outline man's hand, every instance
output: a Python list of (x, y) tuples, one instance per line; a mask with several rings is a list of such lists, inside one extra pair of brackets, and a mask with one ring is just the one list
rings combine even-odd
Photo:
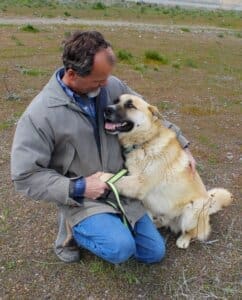
[(84, 196), (90, 199), (95, 200), (101, 196), (105, 191), (107, 189), (109, 189), (108, 185), (100, 179), (103, 173), (102, 172), (98, 172), (94, 174), (85, 178), (86, 182), (86, 186)]
[(196, 168), (196, 162), (189, 149), (190, 148), (186, 148), (183, 150), (185, 150), (187, 154), (189, 159), (189, 163), (192, 173), (195, 174)]

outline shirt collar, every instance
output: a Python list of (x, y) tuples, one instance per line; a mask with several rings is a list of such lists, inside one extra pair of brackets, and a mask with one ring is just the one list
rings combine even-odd
[[(78, 102), (82, 100), (83, 100), (81, 96), (76, 93), (72, 90), (64, 83), (62, 79), (64, 75), (65, 70), (66, 69), (62, 68), (57, 71), (56, 76), (58, 82), (62, 88), (65, 93), (73, 100)], [(88, 99), (94, 101), (96, 97), (89, 97), (87, 94)]]
[(64, 75), (65, 70), (66, 69), (62, 68), (61, 69), (57, 71), (56, 76), (58, 82), (62, 88), (65, 93), (72, 99), (75, 101), (76, 100), (76, 96), (80, 96), (76, 94), (75, 93), (75, 92), (70, 89), (62, 80), (62, 79)]

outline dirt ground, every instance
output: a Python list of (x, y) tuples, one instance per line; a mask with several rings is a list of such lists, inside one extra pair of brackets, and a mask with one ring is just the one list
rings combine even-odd
[[(235, 31), (215, 31), (195, 32), (188, 28), (176, 28), (167, 32), (160, 29), (146, 31), (130, 27), (129, 28), (54, 24), (34, 25), (39, 31), (26, 31), (22, 25), (0, 25), (1, 46), (0, 57), (1, 80), (0, 85), (0, 199), (0, 299), (161, 299), (241, 299), (241, 234), (242, 230), (241, 211), (241, 167), (242, 163), (241, 144), (242, 64), (242, 41)], [(188, 250), (177, 249), (175, 245), (175, 236), (165, 229), (161, 231), (167, 241), (167, 255), (163, 262), (153, 265), (144, 265), (132, 260), (118, 266), (113, 266), (83, 250), (80, 263), (66, 264), (59, 261), (52, 250), (57, 231), (56, 209), (53, 204), (32, 201), (14, 192), (10, 177), (10, 150), (16, 122), (27, 105), (48, 80), (54, 70), (61, 65), (61, 51), (60, 42), (72, 31), (79, 28), (98, 29), (111, 41), (117, 54), (124, 48), (133, 55), (129, 61), (120, 58), (115, 73), (150, 102), (157, 105), (162, 113), (170, 120), (182, 128), (184, 134), (191, 142), (191, 150), (197, 161), (199, 171), (207, 187), (224, 186), (234, 194), (234, 201), (231, 206), (212, 217), (212, 233), (207, 243), (193, 242)], [(145, 58), (144, 51), (153, 49), (168, 58), (165, 64)]]

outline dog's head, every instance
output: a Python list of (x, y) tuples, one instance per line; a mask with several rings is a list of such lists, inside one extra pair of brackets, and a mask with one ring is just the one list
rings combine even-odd
[(108, 133), (113, 134), (119, 134), (133, 132), (137, 133), (140, 132), (149, 131), (154, 121), (161, 117), (157, 108), (149, 104), (141, 98), (137, 96), (129, 94), (123, 94), (115, 101), (113, 105), (106, 106), (104, 113), (105, 121), (105, 129)]

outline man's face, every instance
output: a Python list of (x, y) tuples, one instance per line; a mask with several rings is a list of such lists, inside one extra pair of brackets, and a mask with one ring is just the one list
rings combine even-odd
[(105, 86), (107, 84), (107, 80), (111, 73), (113, 69), (113, 64), (107, 59), (107, 55), (113, 55), (113, 57), (115, 57), (113, 52), (111, 48), (107, 48), (107, 49), (102, 50), (95, 55), (93, 68), (92, 72), (88, 76), (82, 77), (72, 70), (68, 70), (67, 72), (72, 72), (71, 75), (71, 81), (67, 83), (76, 93), (81, 94), (85, 94), (96, 91), (101, 87)]

